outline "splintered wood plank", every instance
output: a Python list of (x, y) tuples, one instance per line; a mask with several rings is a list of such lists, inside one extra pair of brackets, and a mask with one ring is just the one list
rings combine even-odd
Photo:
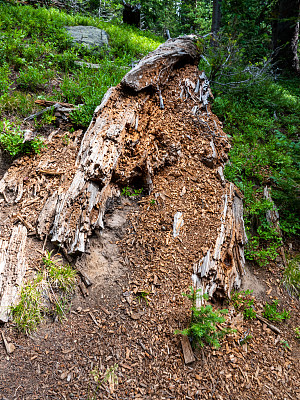
[(181, 342), (184, 358), (185, 364), (189, 364), (195, 361), (195, 357), (189, 340), (187, 336), (182, 336), (181, 338)]
[(0, 322), (8, 322), (10, 311), (10, 307), (15, 304), (20, 286), (22, 283), (26, 270), (26, 261), (25, 252), (27, 236), (27, 231), (26, 227), (22, 225), (19, 225), (13, 228), (10, 239), (10, 241), (0, 240)]

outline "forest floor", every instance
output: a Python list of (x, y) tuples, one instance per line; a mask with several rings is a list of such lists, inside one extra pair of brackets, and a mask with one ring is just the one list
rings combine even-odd
[[(290, 311), (292, 317), (285, 322), (274, 323), (282, 332), (278, 335), (258, 320), (246, 321), (231, 303), (215, 304), (215, 306), (229, 309), (226, 325), (238, 331), (225, 337), (219, 350), (207, 347), (195, 350), (196, 361), (185, 365), (179, 336), (173, 332), (187, 327), (191, 319), (190, 301), (181, 295), (191, 287), (192, 263), (199, 251), (199, 231), (203, 239), (211, 234), (208, 226), (191, 210), (186, 210), (193, 223), (185, 225), (181, 236), (175, 239), (171, 236), (173, 204), (180, 208), (192, 203), (194, 182), (188, 177), (193, 175), (176, 164), (166, 168), (154, 181), (154, 192), (164, 193), (153, 205), (147, 197), (121, 198), (110, 206), (105, 217), (105, 229), (91, 237), (88, 252), (73, 263), (74, 267), (83, 270), (93, 283), (83, 291), (76, 287), (70, 312), (62, 322), (45, 319), (36, 332), (27, 336), (17, 331), (12, 321), (0, 328), (7, 341), (14, 344), (15, 352), (7, 354), (4, 345), (0, 347), (0, 392), (2, 400), (25, 399), (210, 399), (300, 399), (299, 342), (295, 339), (294, 329), (300, 326), (300, 304), (290, 297), (281, 283), (283, 267), (275, 263), (264, 268), (248, 265), (243, 289), (253, 290), (256, 311), (262, 311), (264, 302), (278, 299), (282, 307)], [(22, 204), (13, 204), (2, 201), (0, 226), (2, 238), (8, 236), (18, 210), (22, 210), (22, 217), (29, 223), (34, 221), (42, 206), (46, 195), (70, 179), (74, 171), (74, 163), (82, 136), (82, 131), (69, 132), (66, 127), (52, 131), (47, 149), (43, 149), (40, 156), (25, 156), (9, 165), (16, 177), (22, 177), (24, 183)], [(27, 243), (28, 277), (40, 266), (44, 249), (53, 250), (52, 244), (29, 234)], [(45, 160), (49, 169), (49, 159), (56, 174), (43, 173)], [(201, 191), (207, 190), (204, 184), (204, 171), (198, 171)], [(40, 195), (35, 203), (29, 196), (35, 191)], [(249, 335), (253, 336), (247, 343), (240, 345), (241, 340)], [(3, 175), (8, 166), (4, 161), (1, 166)], [(67, 134), (67, 146), (61, 143)], [(198, 228), (189, 232), (191, 226)]]

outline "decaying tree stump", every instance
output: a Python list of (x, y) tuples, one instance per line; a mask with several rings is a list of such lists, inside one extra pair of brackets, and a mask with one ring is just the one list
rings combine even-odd
[[(210, 295), (229, 296), (233, 287), (239, 287), (244, 271), (244, 257), (243, 248), (247, 239), (244, 231), (242, 197), (235, 186), (224, 179), (223, 170), (230, 146), (226, 135), (222, 130), (221, 123), (211, 112), (208, 100), (211, 93), (205, 73), (198, 70), (199, 53), (194, 36), (187, 36), (169, 40), (139, 62), (123, 79), (117, 87), (109, 89), (95, 112), (91, 123), (82, 140), (71, 181), (62, 185), (47, 196), (43, 195), (44, 205), (35, 223), (37, 235), (41, 238), (46, 236), (70, 255), (83, 254), (86, 250), (87, 240), (94, 230), (104, 228), (106, 207), (110, 200), (120, 196), (120, 187), (137, 185), (149, 194), (153, 193), (162, 213), (160, 219), (170, 219), (163, 223), (162, 229), (175, 218), (174, 236), (165, 237), (167, 247), (171, 240), (185, 240), (188, 245), (193, 235), (193, 242), (198, 244), (190, 248), (194, 269), (193, 280), (195, 287)], [(23, 190), (22, 181), (16, 181), (9, 170), (0, 182), (0, 191), (5, 201), (17, 203), (22, 197)], [(169, 193), (164, 194), (163, 186), (170, 184)], [(24, 261), (20, 263), (19, 269), (23, 271)], [(163, 207), (170, 207), (163, 216)], [(180, 182), (187, 182), (179, 189)], [(36, 200), (28, 200), (26, 204), (30, 204)], [(135, 242), (144, 242), (142, 237)]]

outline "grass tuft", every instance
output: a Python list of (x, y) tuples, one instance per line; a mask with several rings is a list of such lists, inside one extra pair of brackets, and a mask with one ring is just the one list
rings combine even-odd
[(28, 334), (37, 329), (38, 324), (43, 320), (44, 314), (44, 309), (42, 305), (41, 275), (39, 276), (32, 282), (30, 282), (23, 286), (20, 293), (20, 300), (18, 304), (11, 309), (13, 319), (17, 326), (19, 330), (24, 332), (24, 333)]
[(21, 288), (20, 299), (17, 305), (11, 308), (12, 316), (15, 323), (18, 329), (26, 334), (28, 334), (37, 329), (38, 325), (46, 315), (57, 317), (60, 321), (66, 318), (66, 315), (70, 306), (70, 300), (76, 284), (76, 271), (69, 265), (63, 265), (60, 258), (52, 256), (52, 252), (46, 252), (45, 256), (42, 260), (44, 268), (42, 270), (32, 282), (29, 282)]

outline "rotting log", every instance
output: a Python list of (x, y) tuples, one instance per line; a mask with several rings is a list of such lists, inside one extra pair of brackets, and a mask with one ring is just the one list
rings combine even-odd
[(0, 322), (8, 322), (10, 311), (10, 307), (15, 304), (18, 294), (19, 288), (22, 283), (26, 270), (26, 261), (25, 252), (27, 236), (27, 231), (26, 227), (22, 225), (19, 225), (13, 228), (9, 241), (7, 240), (0, 240)]
[[(139, 116), (143, 111), (143, 107), (148, 100), (150, 96), (157, 96), (152, 90), (164, 85), (168, 79), (168, 75), (176, 65), (187, 63), (196, 64), (199, 58), (197, 48), (193, 37), (188, 37), (169, 40), (140, 61), (138, 65), (125, 76), (119, 86), (108, 90), (100, 106), (96, 109), (91, 123), (84, 136), (77, 159), (78, 169), (68, 190), (58, 197), (54, 221), (51, 233), (53, 242), (65, 248), (71, 254), (84, 252), (87, 238), (95, 228), (103, 228), (103, 219), (106, 201), (110, 198), (119, 194), (118, 186), (113, 182), (122, 183), (128, 183), (140, 178), (151, 193), (153, 172), (168, 163), (176, 162), (180, 155), (180, 143), (163, 143), (165, 150), (163, 156), (154, 161), (152, 153), (156, 153), (155, 147), (150, 143), (151, 148), (140, 155), (134, 164), (130, 163), (120, 170), (119, 165), (120, 157), (141, 139), (138, 134), (140, 130)], [(203, 103), (207, 97), (208, 89), (205, 76), (199, 75), (197, 82), (193, 86), (198, 88)], [(190, 82), (186, 81), (182, 83), (181, 96), (187, 97), (190, 88)], [(136, 131), (136, 142), (131, 138)], [(42, 213), (39, 219), (45, 219)], [(128, 90), (134, 92), (128, 95)], [(149, 137), (143, 140), (149, 141)], [(195, 96), (199, 95), (196, 90)]]
[[(193, 281), (196, 288), (213, 296), (229, 296), (233, 287), (239, 288), (244, 271), (244, 245), (247, 239), (244, 230), (242, 196), (234, 185), (225, 180), (223, 172), (230, 146), (226, 135), (222, 130), (221, 124), (211, 112), (208, 99), (211, 94), (208, 78), (197, 67), (199, 55), (195, 37), (188, 36), (177, 39), (170, 39), (146, 57), (124, 77), (120, 85), (107, 91), (101, 104), (96, 108), (92, 121), (83, 138), (77, 157), (74, 175), (68, 185), (64, 184), (56, 191), (45, 197), (43, 207), (36, 221), (37, 233), (42, 239), (45, 235), (59, 246), (63, 252), (69, 255), (81, 254), (86, 251), (87, 240), (94, 230), (104, 228), (106, 207), (109, 200), (120, 196), (120, 187), (138, 184), (150, 194), (154, 189), (158, 205), (164, 208), (164, 194), (157, 183), (160, 177), (167, 183), (168, 174), (185, 175), (188, 182), (195, 182), (195, 188), (207, 197), (195, 203), (191, 196), (187, 209), (194, 208), (194, 212), (200, 219), (196, 220), (199, 231), (199, 251), (194, 249), (193, 258), (194, 268)], [(8, 172), (0, 182), (0, 191), (6, 201), (13, 202), (20, 201), (21, 185)], [(193, 227), (182, 202), (180, 209), (168, 200), (172, 213), (172, 223), (176, 212), (182, 216), (182, 222), (172, 245), (175, 251), (177, 241), (181, 241), (188, 227), (189, 235), (193, 235)], [(201, 236), (201, 223), (209, 226), (208, 233)], [(180, 189), (182, 198), (187, 196), (186, 189)], [(179, 191), (179, 187), (174, 184), (172, 191)], [(168, 245), (169, 238), (164, 239)], [(203, 183), (204, 176), (208, 181)]]
[(138, 92), (146, 88), (160, 86), (167, 82), (171, 71), (179, 64), (184, 64), (188, 63), (195, 66), (199, 60), (199, 53), (195, 43), (196, 37), (191, 35), (168, 40), (147, 56), (142, 59), (132, 70), (128, 72), (122, 80), (121, 83), (124, 87), (129, 88), (137, 92)]

